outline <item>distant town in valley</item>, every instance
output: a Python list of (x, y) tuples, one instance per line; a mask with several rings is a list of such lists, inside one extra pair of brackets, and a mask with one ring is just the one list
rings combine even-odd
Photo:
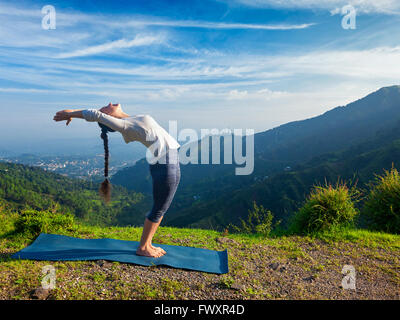
[[(36, 166), (48, 171), (55, 172), (68, 177), (83, 179), (95, 179), (103, 176), (104, 164), (104, 155), (102, 154), (85, 156), (81, 155), (60, 156), (48, 155), (23, 154), (16, 156), (10, 156), (0, 155), (0, 161), (5, 162), (18, 163), (31, 166)], [(122, 168), (133, 165), (136, 161), (131, 159), (111, 159), (110, 160), (109, 174), (112, 175)]]

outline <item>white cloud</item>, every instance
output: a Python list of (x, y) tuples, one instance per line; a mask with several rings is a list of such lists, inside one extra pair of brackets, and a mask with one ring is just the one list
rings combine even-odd
[(339, 8), (335, 8), (331, 10), (330, 9), (330, 13), (332, 16), (335, 15), (340, 14), (341, 13), (341, 9)]
[(227, 99), (229, 100), (246, 99), (248, 96), (248, 92), (247, 90), (241, 91), (234, 89), (229, 92), (228, 95)]
[[(362, 83), (366, 81), (372, 83), (383, 82), (395, 84), (399, 81), (398, 70), (392, 66), (400, 65), (400, 46), (396, 47), (383, 47), (367, 50), (341, 50), (317, 51), (296, 55), (265, 56), (249, 55), (233, 55), (218, 56), (196, 61), (166, 63), (162, 65), (144, 65), (133, 67), (117, 61), (108, 61), (106, 67), (104, 61), (75, 61), (57, 60), (47, 61), (31, 58), (29, 65), (24, 67), (4, 66), (2, 79), (7, 81), (25, 83), (27, 87), (40, 85), (53, 90), (61, 90), (85, 94), (100, 95), (108, 94), (141, 97), (144, 101), (148, 96), (155, 100), (164, 98), (169, 100), (190, 99), (190, 95), (200, 97), (205, 94), (232, 100), (258, 99), (263, 100), (280, 98), (279, 94), (282, 90), (276, 90), (278, 82), (287, 92), (291, 82), (298, 82), (298, 90), (304, 87), (304, 77), (320, 85), (322, 81), (351, 81), (355, 83)], [(273, 91), (265, 90), (271, 85), (275, 86)], [(0, 62), (4, 59), (0, 53)]]
[[(41, 20), (43, 16), (41, 12), (41, 6), (36, 5), (26, 6), (0, 3), (0, 19), (2, 23), (0, 30), (0, 46), (12, 48), (26, 48), (33, 49), (29, 54), (37, 55), (43, 52), (46, 58), (61, 58), (82, 57), (95, 54), (108, 53), (119, 54), (120, 49), (152, 45), (161, 43), (171, 49), (184, 53), (199, 55), (200, 51), (196, 48), (190, 48), (185, 46), (175, 47), (173, 41), (166, 41), (171, 28), (187, 28), (226, 29), (283, 30), (304, 29), (312, 27), (314, 23), (301, 23), (291, 24), (291, 22), (268, 24), (230, 23), (206, 21), (163, 19), (155, 16), (123, 15), (116, 16), (98, 13), (94, 14), (88, 14), (64, 9), (57, 10), (56, 30), (43, 30), (41, 26)], [(153, 27), (164, 27), (156, 30), (148, 30)], [(138, 34), (141, 36), (132, 39), (132, 34)], [(206, 48), (200, 50), (205, 53)], [(109, 41), (116, 38), (120, 40)], [(65, 52), (66, 47), (70, 51)]]
[(244, 100), (248, 102), (252, 102), (256, 101), (260, 102), (264, 101), (269, 101), (273, 99), (281, 99), (281, 98), (289, 96), (291, 94), (288, 92), (278, 91), (274, 91), (267, 88), (263, 88), (263, 89), (249, 91), (247, 90), (243, 90), (241, 91), (236, 89), (232, 90), (227, 93), (227, 100)]
[[(286, 1), (278, 0), (235, 0), (234, 3), (255, 7), (273, 8), (296, 9), (319, 9), (337, 12), (337, 9), (349, 4), (355, 7), (359, 13), (373, 13), (396, 14), (400, 13), (400, 0), (284, 0)], [(229, 3), (229, 1), (223, 1)]]
[(287, 57), (277, 58), (276, 62), (284, 64), (286, 70), (299, 74), (306, 74), (323, 75), (327, 77), (332, 76), (338, 76), (350, 78), (355, 80), (364, 79), (392, 79), (397, 82), (399, 78), (399, 73), (397, 69), (392, 67), (400, 64), (400, 46), (395, 47), (382, 47), (366, 50), (341, 50), (317, 51), (297, 57)]
[[(92, 16), (84, 17), (71, 14), (72, 22), (65, 21), (66, 27), (51, 31), (43, 31), (40, 27), (40, 9), (31, 16), (27, 13), (17, 12), (23, 18), (12, 24), (14, 16), (2, 13), (0, 4), (0, 18), (8, 19), (0, 31), (0, 63), (2, 67), (2, 87), (0, 93), (25, 109), (42, 101), (46, 108), (77, 103), (94, 106), (109, 102), (109, 98), (127, 105), (129, 112), (135, 113), (139, 110), (162, 115), (167, 119), (174, 116), (171, 110), (175, 110), (188, 124), (219, 127), (243, 125), (261, 130), (289, 121), (316, 115), (330, 108), (350, 102), (381, 86), (395, 84), (399, 82), (398, 70), (394, 67), (400, 64), (400, 47), (383, 46), (372, 49), (347, 50), (338, 46), (333, 50), (317, 50), (304, 52), (304, 47), (294, 53), (283, 50), (274, 55), (249, 53), (245, 54), (225, 48), (193, 48), (190, 41), (184, 42), (179, 37), (179, 30), (155, 35), (143, 27), (155, 25), (221, 29), (226, 28), (269, 28), (270, 25), (231, 24), (191, 21), (161, 21), (148, 17), (140, 21), (126, 17), (127, 25), (117, 19), (99, 19), (98, 24)], [(122, 55), (124, 59), (102, 59), (101, 53), (113, 53)], [(64, 59), (72, 57), (83, 57), (97, 54), (96, 59)], [(168, 51), (168, 55), (158, 52), (159, 48)], [(122, 50), (140, 46), (140, 50)], [(78, 22), (86, 26), (77, 28)], [(359, 47), (372, 47), (371, 43)], [(161, 43), (161, 48), (152, 46)], [(295, 1), (300, 5), (307, 2)], [(33, 20), (25, 21), (26, 17)]]
[(284, 30), (301, 29), (305, 29), (310, 27), (314, 25), (314, 23), (294, 24), (257, 24), (235, 23), (230, 23), (202, 21), (178, 20), (159, 20), (152, 18), (148, 19), (134, 19), (125, 22), (126, 25), (135, 27), (142, 26), (155, 26), (176, 27), (183, 28), (187, 27), (194, 28), (217, 29), (249, 29), (272, 30)]
[(54, 57), (59, 58), (65, 58), (78, 57), (99, 54), (99, 53), (108, 52), (117, 49), (128, 48), (140, 46), (145, 46), (162, 43), (163, 39), (161, 37), (153, 36), (145, 36), (137, 35), (134, 39), (130, 40), (124, 39), (120, 39), (115, 41), (109, 42), (99, 45), (92, 46), (70, 52), (59, 54)]
[(41, 89), (27, 88), (0, 88), (0, 92), (11, 93), (50, 93), (53, 91)]

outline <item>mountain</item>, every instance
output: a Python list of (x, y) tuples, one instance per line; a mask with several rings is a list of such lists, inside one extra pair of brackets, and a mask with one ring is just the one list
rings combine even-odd
[(306, 160), (318, 154), (335, 151), (357, 143), (367, 138), (372, 136), (378, 131), (394, 125), (400, 117), (400, 86), (392, 86), (383, 88), (361, 99), (347, 105), (335, 108), (319, 116), (307, 120), (292, 122), (256, 135), (256, 143), (257, 147), (264, 146), (257, 150), (262, 153), (265, 158), (270, 159), (280, 160), (284, 159), (297, 162)]
[(166, 220), (168, 224), (175, 226), (186, 226), (217, 229), (230, 223), (236, 224), (243, 218), (254, 201), (273, 212), (276, 220), (281, 220), (285, 226), (292, 215), (303, 203), (312, 186), (326, 182), (334, 184), (339, 180), (344, 181), (351, 185), (356, 185), (361, 190), (367, 190), (369, 181), (373, 179), (375, 174), (382, 174), (384, 169), (388, 170), (393, 166), (400, 165), (400, 121), (395, 128), (381, 133), (373, 139), (369, 140), (340, 152), (323, 154), (295, 167), (289, 172), (278, 173), (263, 181), (259, 181), (249, 186), (225, 193), (213, 200), (195, 202), (191, 205), (176, 212)]
[[(343, 174), (346, 167), (356, 169), (349, 164), (358, 162), (357, 156), (364, 154), (363, 160), (368, 162), (371, 156), (371, 163), (375, 163), (378, 171), (387, 166), (387, 162), (377, 160), (383, 142), (387, 148), (389, 162), (397, 159), (389, 153), (397, 153), (396, 144), (390, 146), (398, 137), (395, 133), (400, 121), (400, 85), (383, 88), (345, 106), (340, 106), (314, 118), (293, 122), (254, 135), (255, 151), (255, 159), (254, 172), (247, 176), (235, 176), (234, 165), (200, 165), (190, 164), (181, 166), (182, 172), (181, 184), (178, 189), (175, 199), (165, 219), (165, 223), (183, 226), (220, 226), (231, 220), (235, 221), (244, 216), (255, 198), (266, 207), (274, 210), (277, 215), (286, 218), (299, 205), (312, 184), (329, 177), (336, 180), (338, 176), (352, 176), (354, 172)], [(113, 184), (119, 184), (129, 189), (146, 193), (151, 193), (151, 182), (147, 162), (143, 158), (133, 166), (116, 173), (112, 178)], [(209, 210), (219, 203), (226, 209)], [(370, 179), (372, 171), (360, 167)], [(293, 179), (287, 188), (282, 182), (286, 181), (289, 177)], [(332, 163), (335, 157), (342, 162)], [(296, 182), (298, 187), (292, 186)], [(368, 152), (372, 153), (365, 158)]]

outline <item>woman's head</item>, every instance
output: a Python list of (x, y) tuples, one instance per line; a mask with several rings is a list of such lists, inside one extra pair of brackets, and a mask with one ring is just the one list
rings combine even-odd
[(108, 115), (118, 118), (123, 118), (127, 116), (127, 115), (122, 109), (121, 104), (112, 104), (111, 102), (107, 105), (100, 109), (100, 111)]

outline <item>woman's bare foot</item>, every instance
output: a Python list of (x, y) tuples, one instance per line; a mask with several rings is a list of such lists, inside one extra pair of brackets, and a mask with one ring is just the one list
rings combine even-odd
[(161, 252), (163, 255), (166, 254), (166, 251), (160, 247), (155, 247), (151, 244), (150, 246), (152, 246), (150, 247)]
[[(140, 247), (137, 249), (136, 254), (142, 256), (153, 257), (157, 258), (162, 256), (165, 254), (165, 251), (160, 248), (157, 248), (150, 245), (151, 246), (142, 247), (142, 248)], [(163, 250), (164, 252), (162, 252)], [(162, 250), (159, 250), (160, 249)]]
[(154, 235), (162, 219), (162, 218), (157, 222), (155, 222), (151, 221), (146, 218), (144, 223), (143, 230), (139, 246), (136, 253), (139, 255), (153, 257), (160, 257), (167, 253), (165, 251), (164, 249), (158, 247), (154, 247), (151, 242)]

